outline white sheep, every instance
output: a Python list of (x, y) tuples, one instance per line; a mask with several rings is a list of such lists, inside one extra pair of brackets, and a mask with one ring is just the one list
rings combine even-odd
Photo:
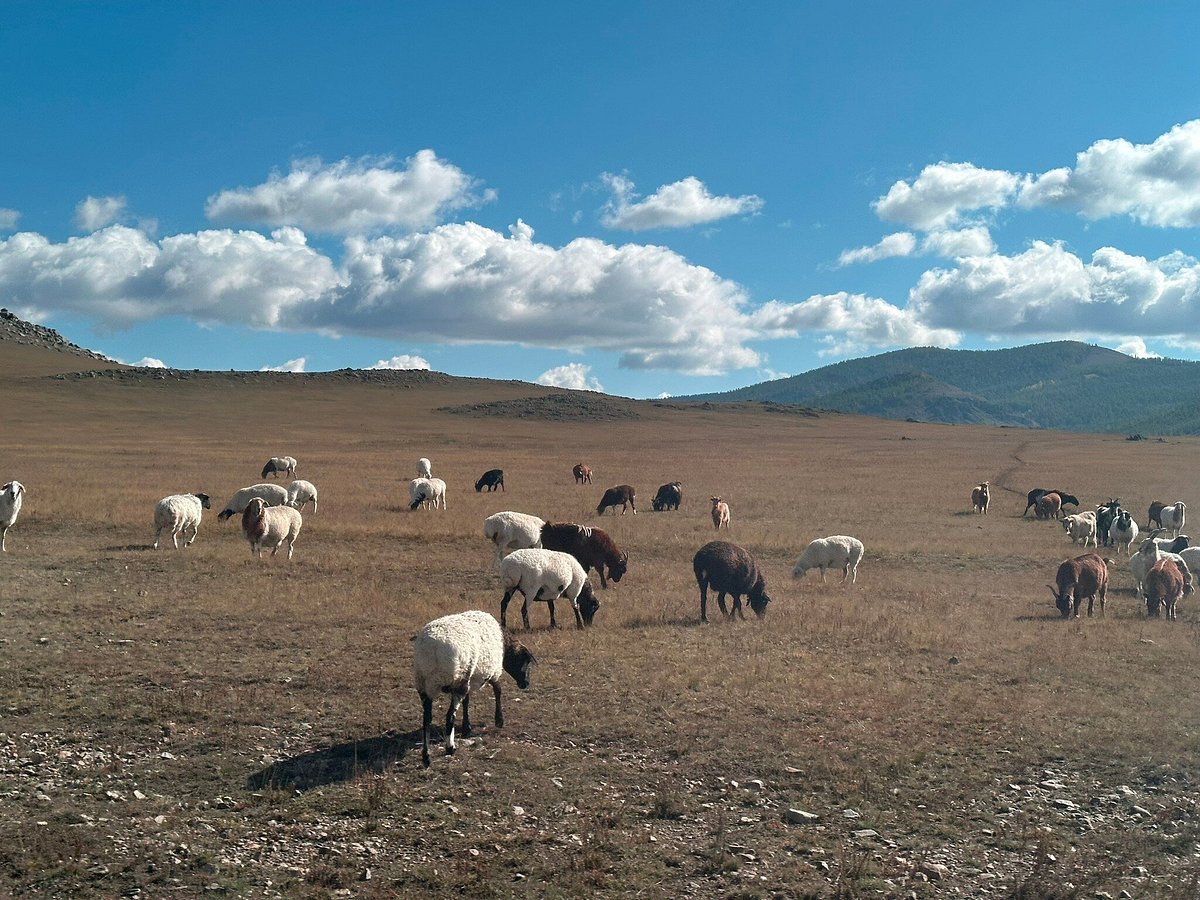
[(543, 549), (520, 549), (503, 558), (500, 567), (501, 582), (505, 592), (501, 601), (500, 620), (502, 626), (506, 626), (506, 611), (513, 594), (519, 591), (523, 595), (522, 617), (525, 628), (530, 628), (528, 605), (531, 600), (548, 602), (552, 627), (558, 627), (555, 615), (555, 601), (560, 598), (572, 603), (577, 627), (589, 626), (599, 605), (583, 567), (571, 554)]
[(1131, 544), (1137, 537), (1139, 530), (1138, 524), (1128, 511), (1123, 510), (1110, 526), (1109, 533), (1111, 542), (1115, 545), (1118, 554), (1123, 546), (1127, 554), (1131, 552)]
[(1161, 511), (1160, 516), (1160, 520), (1164, 529), (1172, 531), (1173, 536), (1178, 536), (1185, 524), (1185, 502), (1179, 501), (1170, 506), (1165, 506)]
[(484, 521), (483, 533), (496, 547), (497, 563), (501, 560), (507, 552), (519, 549), (541, 548), (541, 531), (546, 522), (537, 516), (511, 511), (502, 511), (487, 517)]
[(822, 582), (825, 582), (825, 568), (841, 568), (843, 572), (843, 584), (848, 576), (854, 584), (856, 581), (857, 568), (864, 552), (864, 544), (856, 538), (843, 535), (836, 535), (812, 541), (801, 554), (796, 562), (792, 573), (794, 578), (802, 578), (808, 570), (815, 567), (820, 569)]
[(264, 466), (260, 477), (265, 478), (271, 475), (275, 475), (282, 473), (290, 477), (294, 478), (298, 463), (296, 459), (289, 456), (283, 457), (272, 457)]
[(317, 513), (318, 490), (312, 483), (305, 480), (293, 480), (287, 489), (287, 498), (286, 505), (302, 511), (309, 501), (313, 503), (313, 512)]
[(427, 458), (422, 457), (417, 460), (417, 478), (432, 478), (432, 472), (431, 461)]
[[(156, 528), (153, 547), (156, 551), (159, 547), (161, 532), (165, 529), (170, 529), (174, 547), (179, 550), (178, 536), (183, 533), (185, 537), (184, 548), (188, 547), (197, 537), (204, 509), (211, 509), (211, 497), (203, 493), (170, 495), (160, 500), (155, 506), (154, 519)], [(189, 540), (186, 536), (186, 531), (189, 527), (194, 532)]]
[(19, 482), (14, 480), (4, 485), (0, 490), (0, 552), (6, 551), (6, 536), (8, 531), (16, 521), (23, 504), (24, 486)]
[(262, 548), (267, 547), (272, 548), (272, 556), (276, 555), (280, 546), (286, 541), (288, 545), (288, 560), (292, 558), (295, 541), (302, 527), (302, 517), (299, 511), (289, 506), (268, 507), (262, 498), (253, 498), (247, 505), (242, 518), (242, 530), (249, 542), (251, 551), (257, 558), (261, 558)]
[(422, 702), (422, 763), (427, 768), (430, 764), (429, 746), (433, 696), (442, 693), (450, 694), (444, 740), (447, 755), (456, 752), (455, 716), (461, 702), (463, 712), (463, 735), (470, 735), (469, 700), (472, 691), (491, 684), (495, 700), (495, 726), (503, 728), (500, 678), (506, 671), (522, 690), (528, 687), (531, 667), (536, 661), (532, 653), (499, 625), (491, 615), (483, 611), (473, 610), (436, 619), (424, 626), (413, 639), (414, 647), (413, 665), (415, 686)]
[(218, 516), (218, 520), (223, 521), (237, 514), (243, 513), (251, 500), (256, 498), (263, 499), (268, 506), (282, 506), (288, 502), (288, 490), (280, 484), (261, 483), (240, 489), (227, 503), (222, 511)]
[(421, 506), (435, 509), (439, 507), (446, 510), (446, 484), (441, 478), (417, 478), (410, 481), (410, 510), (414, 510)]
[[(1187, 564), (1182, 557), (1178, 554), (1162, 550), (1160, 544), (1152, 538), (1143, 542), (1138, 551), (1130, 556), (1130, 567), (1136, 586), (1136, 592), (1140, 599), (1144, 592), (1144, 582), (1147, 574), (1157, 561), (1163, 558), (1175, 560), (1186, 568)], [(1190, 577), (1185, 579), (1190, 583)]]
[(1071, 539), (1073, 544), (1081, 541), (1085, 548), (1089, 543), (1098, 547), (1097, 538), (1096, 519), (1093, 512), (1090, 516), (1083, 514), (1077, 514), (1063, 517), (1062, 523), (1065, 531)]

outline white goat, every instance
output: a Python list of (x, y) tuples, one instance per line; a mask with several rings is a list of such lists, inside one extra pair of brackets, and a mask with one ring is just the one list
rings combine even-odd
[[(171, 495), (160, 500), (156, 505), (154, 515), (156, 529), (153, 546), (156, 551), (159, 547), (161, 532), (165, 529), (170, 528), (174, 547), (179, 550), (178, 536), (183, 533), (185, 537), (184, 548), (188, 547), (197, 537), (204, 509), (211, 509), (211, 498), (205, 493)], [(193, 533), (189, 540), (186, 536), (186, 531), (189, 527)]]
[[(1180, 554), (1169, 552), (1162, 550), (1158, 542), (1153, 539), (1144, 541), (1137, 552), (1132, 554), (1130, 558), (1130, 568), (1136, 584), (1136, 592), (1140, 599), (1144, 597), (1144, 583), (1148, 573), (1155, 563), (1164, 558), (1174, 560), (1179, 566), (1185, 582), (1185, 593), (1190, 594), (1193, 590), (1191, 575), (1191, 569), (1187, 560)], [(1189, 552), (1185, 548), (1184, 553)]]
[(497, 563), (509, 552), (520, 549), (541, 548), (541, 531), (546, 522), (537, 516), (511, 511), (502, 511), (487, 517), (484, 521), (483, 534), (496, 545)]
[(802, 578), (808, 570), (815, 567), (820, 569), (822, 582), (825, 582), (825, 568), (841, 568), (843, 572), (842, 584), (849, 577), (852, 583), (856, 583), (857, 568), (865, 550), (863, 542), (853, 537), (842, 535), (835, 535), (812, 541), (800, 555), (793, 569), (793, 578)]
[(433, 509), (439, 508), (446, 509), (446, 484), (441, 478), (418, 478), (410, 480), (410, 510), (414, 510), (421, 506), (427, 506)]
[(312, 483), (305, 480), (294, 480), (287, 488), (287, 505), (302, 511), (308, 502), (312, 502), (314, 515), (317, 511), (318, 491)]
[(548, 602), (552, 627), (558, 627), (555, 615), (555, 600), (562, 598), (572, 603), (577, 627), (591, 624), (595, 612), (599, 605), (583, 567), (572, 555), (564, 552), (542, 549), (520, 549), (503, 558), (500, 567), (501, 582), (505, 592), (502, 599), (500, 621), (502, 626), (506, 626), (506, 611), (513, 594), (519, 592), (523, 595), (522, 618), (525, 629), (530, 628), (528, 605), (531, 600)]
[(243, 532), (250, 543), (251, 553), (261, 559), (262, 548), (267, 547), (272, 548), (272, 556), (276, 555), (280, 546), (286, 541), (288, 545), (288, 560), (292, 558), (295, 541), (302, 527), (302, 517), (300, 511), (288, 506), (268, 507), (262, 498), (254, 498), (248, 504), (243, 514), (242, 523)]
[(8, 531), (16, 521), (23, 504), (24, 486), (19, 482), (14, 480), (4, 485), (0, 490), (0, 552), (6, 551), (6, 536)]
[(1065, 531), (1074, 543), (1081, 541), (1084, 547), (1088, 546), (1089, 542), (1094, 546), (1098, 546), (1096, 519), (1093, 512), (1090, 516), (1083, 514), (1077, 514), (1063, 517), (1062, 523)]

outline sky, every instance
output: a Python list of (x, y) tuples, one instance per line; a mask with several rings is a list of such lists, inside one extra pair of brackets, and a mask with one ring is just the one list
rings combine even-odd
[(605, 3), (70, 3), (0, 2), (0, 305), (124, 362), (182, 368), (313, 371), (352, 367), (418, 368), (651, 397), (725, 390), (907, 345), (986, 349), (1053, 339), (1086, 340), (1135, 354), (1200, 359), (1200, 56), (1200, 8), (1179, 3)]

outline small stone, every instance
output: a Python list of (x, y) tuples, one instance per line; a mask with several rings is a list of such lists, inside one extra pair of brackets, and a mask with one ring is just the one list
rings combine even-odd
[(760, 779), (753, 779), (746, 782), (746, 788), (759, 792), (765, 791), (766, 787), (765, 783)]
[(951, 656), (947, 662), (951, 665), (959, 665), (961, 661), (957, 656)]
[(861, 816), (860, 812), (852, 808), (847, 808), (842, 811), (843, 818), (852, 819), (860, 818)]
[(524, 816), (525, 812), (524, 808), (518, 805), (513, 805), (512, 810), (513, 814), (517, 816)]
[(789, 808), (784, 815), (785, 820), (792, 824), (805, 824), (819, 821), (820, 816), (816, 814), (797, 808)]
[(1144, 878), (1149, 876), (1149, 870), (1142, 866), (1134, 866), (1131, 871), (1134, 876), (1140, 878)]
[(475, 848), (471, 848), (467, 851), (471, 856), (476, 857), (480, 856), (480, 851)]
[(925, 861), (920, 864), (919, 871), (926, 876), (932, 881), (942, 880), (949, 877), (950, 871), (947, 865)]
[(1078, 808), (1074, 802), (1063, 798), (1055, 798), (1051, 800), (1051, 805), (1064, 810), (1073, 810)]
[(139, 790), (134, 790), (133, 795), (137, 800), (142, 801), (147, 799), (147, 795)]
[(874, 829), (862, 829), (853, 832), (854, 837), (861, 839), (877, 838), (879, 835)]

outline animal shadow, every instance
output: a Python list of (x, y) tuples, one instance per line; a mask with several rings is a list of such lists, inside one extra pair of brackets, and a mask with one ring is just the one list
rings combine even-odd
[(1022, 615), (1015, 616), (1015, 621), (1020, 622), (1062, 621), (1064, 621), (1060, 613), (1056, 612), (1048, 612), (1048, 613), (1033, 615), (1034, 614)]
[(305, 791), (330, 784), (346, 782), (367, 774), (382, 774), (393, 764), (402, 760), (422, 738), (420, 729), (401, 734), (391, 731), (376, 737), (346, 742), (329, 747), (310, 751), (271, 764), (247, 777), (247, 787), (254, 790), (270, 787)]
[[(102, 552), (156, 552), (152, 544), (131, 544), (112, 546), (102, 548)], [(167, 549), (175, 550), (172, 545)]]
[(688, 627), (697, 627), (703, 624), (698, 617), (678, 617), (674, 618), (635, 618), (625, 623), (624, 628), (629, 629), (671, 628)]

